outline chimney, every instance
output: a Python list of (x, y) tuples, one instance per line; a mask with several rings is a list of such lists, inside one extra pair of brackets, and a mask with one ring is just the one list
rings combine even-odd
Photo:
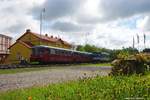
[(50, 37), (53, 38), (53, 36)]
[(26, 30), (27, 33), (32, 31), (29, 29)]
[(46, 37), (48, 37), (48, 34), (45, 34)]

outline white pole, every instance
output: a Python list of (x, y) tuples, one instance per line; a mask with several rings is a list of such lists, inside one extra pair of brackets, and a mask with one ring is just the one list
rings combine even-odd
[(40, 37), (42, 33), (42, 17), (43, 15), (41, 11), (40, 16)]
[(40, 12), (40, 45), (41, 43), (42, 34), (43, 22), (43, 13), (45, 12), (45, 8), (41, 10), (43, 11)]

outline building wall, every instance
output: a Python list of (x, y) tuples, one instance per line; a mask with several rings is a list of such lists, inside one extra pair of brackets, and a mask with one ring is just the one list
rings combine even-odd
[(11, 64), (14, 63), (12, 64), (20, 63), (20, 61), (22, 58), (23, 56), (23, 59), (27, 59), (25, 60), (30, 61), (31, 50), (32, 49), (28, 48), (22, 44), (18, 42), (10, 48), (10, 54), (6, 59), (5, 63), (8, 63), (6, 64), (11, 63)]
[(3, 64), (5, 60), (9, 53), (8, 47), (9, 48), (10, 47), (12, 38), (4, 35), (0, 34), (0, 64)]
[(1, 35), (0, 36), (0, 55), (1, 53), (5, 54), (6, 53), (7, 55), (8, 51), (9, 46), (10, 48), (11, 42), (11, 38), (7, 36)]

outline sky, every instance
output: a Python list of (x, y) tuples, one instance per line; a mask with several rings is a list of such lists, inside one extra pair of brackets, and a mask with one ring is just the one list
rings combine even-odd
[[(94, 45), (100, 47), (112, 49), (119, 49), (123, 47), (132, 47), (133, 36), (135, 40), (135, 47), (139, 46), (140, 50), (144, 48), (143, 38), (143, 34), (147, 35), (146, 36), (146, 47), (150, 47), (150, 0), (0, 0), (0, 33), (13, 37), (14, 41), (16, 39), (25, 33), (26, 29), (31, 29), (32, 32), (40, 33), (40, 14), (43, 13), (43, 18), (42, 33), (43, 35), (47, 33), (49, 35), (53, 35), (61, 38), (73, 44), (77, 45), (82, 44), (80, 45), (89, 44)], [(140, 43), (138, 46), (137, 39), (137, 35), (141, 36), (140, 37)], [(42, 11), (45, 7), (45, 12)]]

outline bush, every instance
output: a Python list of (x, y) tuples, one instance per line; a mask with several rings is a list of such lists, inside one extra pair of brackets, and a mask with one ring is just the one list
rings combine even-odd
[(112, 66), (113, 66), (112, 70), (110, 74), (113, 75), (124, 75), (139, 74), (144, 74), (147, 67), (146, 62), (147, 64), (147, 60), (145, 55), (141, 54), (136, 54), (138, 55), (131, 56), (127, 58), (125, 57), (126, 58), (116, 59), (116, 60), (112, 62)]

